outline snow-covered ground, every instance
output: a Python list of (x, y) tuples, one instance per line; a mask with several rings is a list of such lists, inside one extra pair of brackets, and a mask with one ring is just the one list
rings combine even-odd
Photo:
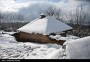
[(11, 33), (7, 33), (5, 34), (0, 34), (0, 59), (46, 59), (46, 56), (54, 51), (59, 49), (60, 47), (61, 49), (61, 45), (53, 44), (40, 44), (28, 42), (25, 43), (21, 42), (17, 42), (14, 37), (9, 35)]
[(59, 49), (55, 51), (48, 55), (48, 59), (90, 59), (90, 36), (86, 36), (88, 37), (81, 38), (74, 40), (65, 42), (63, 45), (64, 46)]
[(64, 46), (59, 45), (55, 44), (41, 44), (28, 42), (22, 43), (24, 42), (17, 42), (14, 37), (9, 34), (13, 34), (15, 32), (4, 32), (6, 34), (1, 34), (2, 32), (0, 32), (0, 55), (0, 59), (80, 59), (78, 58), (83, 59), (85, 58), (90, 59), (90, 55), (89, 52), (90, 54), (90, 49), (88, 48), (90, 48), (89, 44), (90, 46), (90, 41), (89, 39), (90, 37), (83, 38), (79, 39), (79, 38), (75, 36), (69, 35), (66, 37), (62, 37), (59, 35), (54, 36), (52, 35), (48, 36), (54, 39), (61, 40), (59, 39), (63, 39), (67, 41), (64, 43)]

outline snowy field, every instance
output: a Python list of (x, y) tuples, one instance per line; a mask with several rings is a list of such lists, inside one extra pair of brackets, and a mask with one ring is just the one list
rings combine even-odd
[(54, 51), (59, 49), (60, 47), (61, 49), (61, 45), (53, 44), (39, 44), (28, 42), (25, 43), (21, 42), (17, 42), (14, 37), (9, 35), (10, 34), (12, 33), (8, 33), (6, 34), (0, 34), (0, 59), (45, 59), (47, 55), (53, 52)]
[[(64, 39), (65, 40), (66, 38), (66, 43), (63, 45), (65, 46), (63, 46), (56, 44), (42, 44), (27, 42), (25, 43), (21, 42), (17, 42), (14, 37), (9, 34), (15, 33), (13, 32), (4, 32), (7, 34), (0, 34), (0, 59), (74, 59), (81, 58), (79, 59), (85, 58), (90, 59), (90, 55), (89, 52), (90, 54), (90, 49), (87, 48), (90, 48), (90, 47), (89, 45), (90, 41), (87, 40), (87, 37), (85, 42), (85, 39), (81, 39), (82, 41), (79, 40), (78, 37), (73, 36), (69, 35), (67, 36), (69, 37), (62, 37), (58, 35), (55, 36), (51, 35), (49, 36), (52, 38), (57, 40), (62, 39)], [(89, 43), (84, 43), (87, 42)], [(83, 44), (82, 42), (83, 40)], [(82, 54), (81, 52), (82, 50)], [(86, 54), (83, 54), (84, 53)]]

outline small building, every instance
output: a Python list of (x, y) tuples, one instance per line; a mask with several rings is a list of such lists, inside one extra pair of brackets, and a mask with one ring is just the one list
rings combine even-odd
[(49, 36), (50, 35), (54, 35), (59, 34), (63, 36), (67, 36), (66, 35), (67, 32), (72, 30), (72, 27), (71, 27), (66, 24), (62, 22), (57, 20), (57, 19), (52, 16), (49, 16), (41, 15), (41, 17), (36, 19), (25, 25), (18, 29), (18, 33), (12, 35), (15, 36), (16, 40), (20, 42), (30, 42), (45, 43), (55, 43), (63, 45), (62, 44), (66, 41), (64, 40), (60, 40), (58, 41), (54, 39), (50, 39)]

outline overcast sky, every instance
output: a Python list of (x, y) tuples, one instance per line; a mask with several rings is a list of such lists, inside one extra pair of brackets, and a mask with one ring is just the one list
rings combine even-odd
[(82, 5), (86, 6), (87, 9), (90, 14), (89, 10), (90, 6), (90, 0), (0, 0), (0, 11), (5, 12), (19, 12), (25, 15), (25, 16), (29, 16), (29, 19), (31, 17), (33, 19), (32, 15), (33, 16), (38, 16), (40, 12), (41, 11), (45, 10), (47, 8), (51, 5), (55, 5), (57, 7), (61, 8), (63, 12), (66, 12), (67, 14), (67, 11), (71, 11), (71, 10), (76, 8), (77, 7), (79, 6), (77, 5), (84, 4)]
[[(46, 5), (51, 5), (52, 4), (58, 6), (56, 7), (60, 7), (64, 9), (64, 8), (68, 9), (67, 8), (71, 9), (69, 8), (73, 8), (81, 4), (88, 5), (86, 6), (90, 5), (89, 2), (90, 4), (90, 0), (0, 0), (0, 8), (2, 12), (8, 11), (12, 11), (15, 12), (20, 11), (18, 10), (24, 7), (32, 7), (32, 10), (33, 9), (32, 5), (33, 6), (34, 4), (35, 7), (36, 8), (41, 5), (42, 7)], [(40, 9), (39, 7), (37, 10)], [(36, 5), (37, 3), (37, 6), (35, 6)]]

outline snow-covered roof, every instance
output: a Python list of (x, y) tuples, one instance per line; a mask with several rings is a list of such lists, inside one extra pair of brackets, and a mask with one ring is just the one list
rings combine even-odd
[(17, 30), (28, 33), (38, 33), (45, 34), (56, 33), (64, 31), (71, 29), (73, 28), (64, 23), (55, 19), (53, 16), (46, 16), (46, 17), (42, 19), (38, 18), (29, 23), (24, 26), (23, 26)]

